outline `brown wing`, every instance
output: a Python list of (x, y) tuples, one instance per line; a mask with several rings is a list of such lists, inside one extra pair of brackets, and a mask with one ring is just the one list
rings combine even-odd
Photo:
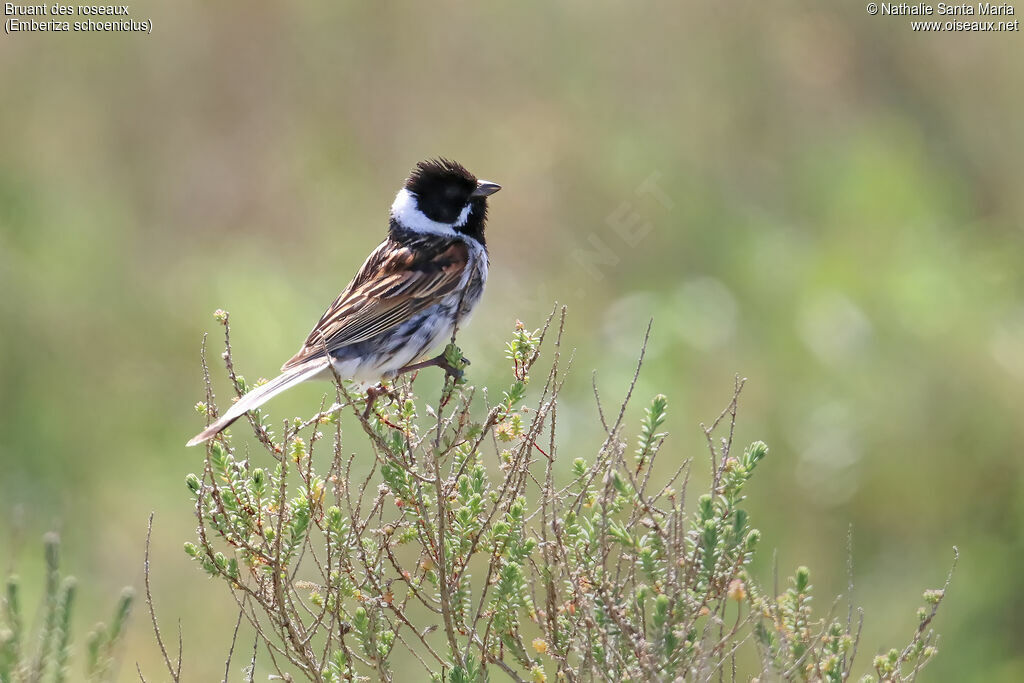
[(309, 335), (300, 351), (282, 366), (282, 371), (341, 347), (366, 340), (401, 323), (456, 289), (469, 261), (469, 247), (460, 240), (435, 237), (428, 241), (422, 241), (412, 248), (388, 239), (374, 250), (350, 283), (323, 315)]

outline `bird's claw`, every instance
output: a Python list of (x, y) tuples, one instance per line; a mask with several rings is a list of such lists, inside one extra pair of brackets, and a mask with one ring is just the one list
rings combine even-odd
[(464, 382), (465, 368), (470, 365), (469, 359), (465, 358), (457, 345), (453, 344), (449, 344), (439, 358), (437, 365), (442, 368), (447, 376), (452, 378), (456, 384), (461, 384)]
[(388, 388), (381, 382), (376, 385), (367, 389), (366, 396), (366, 406), (363, 415), (363, 420), (368, 419), (373, 410), (377, 399), (381, 396), (387, 396), (393, 403), (398, 398), (394, 391)]

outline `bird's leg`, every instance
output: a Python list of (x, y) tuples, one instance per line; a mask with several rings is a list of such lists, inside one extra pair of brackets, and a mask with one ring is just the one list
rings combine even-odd
[(456, 383), (462, 383), (465, 367), (469, 365), (470, 361), (462, 356), (461, 350), (455, 344), (449, 344), (444, 352), (433, 358), (408, 365), (398, 370), (396, 375), (398, 375), (428, 367), (438, 367), (444, 370), (445, 374), (453, 378)]
[(397, 401), (397, 396), (392, 390), (388, 388), (381, 382), (376, 385), (367, 389), (366, 396), (366, 407), (363, 414), (363, 420), (368, 419), (374, 407), (376, 400), (381, 396), (387, 396), (393, 401)]

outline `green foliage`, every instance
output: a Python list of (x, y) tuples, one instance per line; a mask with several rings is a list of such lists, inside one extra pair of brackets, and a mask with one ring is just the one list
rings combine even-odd
[[(498, 402), (478, 412), (475, 389), (449, 376), (436, 405), (423, 404), (408, 378), (391, 385), (388, 399), (371, 403), (339, 383), (336, 405), (306, 420), (287, 423), (279, 439), (268, 433), (263, 420), (250, 423), (267, 456), (259, 464), (225, 435), (209, 445), (204, 470), (185, 478), (199, 520), (198, 537), (184, 548), (207, 574), (224, 582), (273, 656), (270, 663), (282, 677), (294, 670), (311, 680), (394, 679), (396, 658), (412, 656), (432, 681), (483, 681), (498, 673), (520, 680), (695, 680), (736, 674), (738, 660), (762, 677), (843, 682), (853, 673), (860, 624), (814, 614), (809, 569), (799, 567), (782, 596), (770, 597), (748, 569), (762, 538), (743, 505), (752, 478), (770, 451), (762, 441), (733, 451), (739, 381), (730, 405), (705, 432), (712, 464), (708, 489), (693, 500), (688, 495), (691, 461), (659, 464), (669, 400), (661, 394), (652, 397), (631, 439), (625, 404), (614, 423), (603, 423), (605, 442), (593, 456), (574, 452), (569, 479), (555, 467), (561, 446), (556, 438), (556, 406), (565, 375), (559, 363), (564, 310), (554, 340), (554, 358), (541, 387), (532, 387), (530, 378), (554, 317), (533, 333), (518, 322), (505, 352), (512, 364), (511, 383)], [(906, 648), (876, 658), (872, 667), (879, 680), (909, 680), (936, 654), (930, 624), (946, 589), (926, 593), (921, 627)], [(367, 437), (359, 457), (373, 457), (376, 464), (367, 480), (350, 478), (353, 457), (342, 449), (342, 410)], [(446, 352), (461, 372), (468, 364), (454, 344)]]
[(646, 410), (645, 416), (641, 423), (641, 429), (635, 456), (638, 471), (642, 470), (646, 464), (648, 459), (657, 447), (666, 434), (655, 432), (663, 423), (667, 415), (668, 399), (663, 395), (659, 394), (653, 398), (651, 404)]
[(82, 676), (72, 675), (69, 663), (72, 650), (71, 624), (78, 582), (71, 576), (62, 577), (60, 573), (59, 550), (60, 544), (58, 535), (51, 533), (44, 537), (46, 577), (37, 636), (33, 638), (26, 630), (20, 580), (13, 575), (7, 578), (0, 616), (0, 683), (62, 683), (66, 681), (85, 680), (95, 683), (112, 680), (116, 654), (133, 601), (134, 593), (129, 587), (123, 590), (110, 627), (98, 624), (88, 637)]

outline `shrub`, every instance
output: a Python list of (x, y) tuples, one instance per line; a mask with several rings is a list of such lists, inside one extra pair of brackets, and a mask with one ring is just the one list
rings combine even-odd
[[(764, 589), (747, 568), (762, 542), (743, 505), (750, 481), (769, 453), (762, 441), (736, 449), (733, 439), (742, 380), (725, 410), (705, 430), (711, 485), (699, 496), (687, 491), (693, 461), (659, 464), (669, 400), (661, 394), (650, 399), (635, 436), (629, 438), (626, 414), (643, 361), (643, 351), (625, 398), (615, 413), (605, 413), (595, 385), (603, 444), (594, 456), (564, 455), (556, 437), (558, 400), (570, 364), (561, 346), (565, 309), (534, 331), (518, 322), (505, 350), (509, 365), (508, 385), (497, 396), (448, 377), (438, 400), (427, 404), (414, 392), (415, 376), (401, 378), (389, 386), (390, 399), (372, 402), (344, 382), (336, 382), (335, 404), (304, 420), (285, 420), (278, 430), (263, 410), (247, 417), (262, 454), (250, 456), (229, 433), (209, 444), (203, 470), (186, 478), (198, 521), (197, 538), (184, 548), (204, 572), (223, 583), (278, 676), (300, 675), (314, 681), (389, 680), (415, 662), (432, 681), (483, 681), (498, 673), (517, 681), (576, 680), (703, 680), (738, 676), (741, 669), (771, 679), (844, 681), (852, 674), (858, 647), (860, 621), (813, 614), (809, 570), (799, 567), (780, 596)], [(875, 659), (870, 680), (909, 681), (936, 654), (931, 623), (945, 590), (925, 593), (928, 606), (909, 645)], [(233, 369), (227, 313), (217, 313), (224, 328), (228, 373), (239, 396), (249, 386)], [(354, 455), (343, 449), (342, 412), (364, 433)], [(207, 371), (207, 400), (196, 407), (211, 420), (217, 413)], [(368, 474), (356, 480), (352, 475), (354, 457), (373, 461)], [(550, 341), (552, 361), (540, 372), (541, 348)], [(452, 361), (462, 358), (454, 342), (447, 351)]]
[(128, 587), (122, 592), (109, 626), (98, 623), (87, 637), (82, 671), (85, 676), (69, 676), (72, 647), (71, 626), (77, 583), (73, 576), (61, 577), (59, 562), (59, 537), (53, 532), (44, 537), (46, 568), (44, 594), (37, 629), (27, 629), (20, 581), (16, 575), (8, 576), (0, 608), (0, 683), (37, 683), (43, 681), (58, 683), (69, 680), (87, 680), (93, 683), (112, 680), (116, 672), (117, 651), (134, 598), (134, 592)]

